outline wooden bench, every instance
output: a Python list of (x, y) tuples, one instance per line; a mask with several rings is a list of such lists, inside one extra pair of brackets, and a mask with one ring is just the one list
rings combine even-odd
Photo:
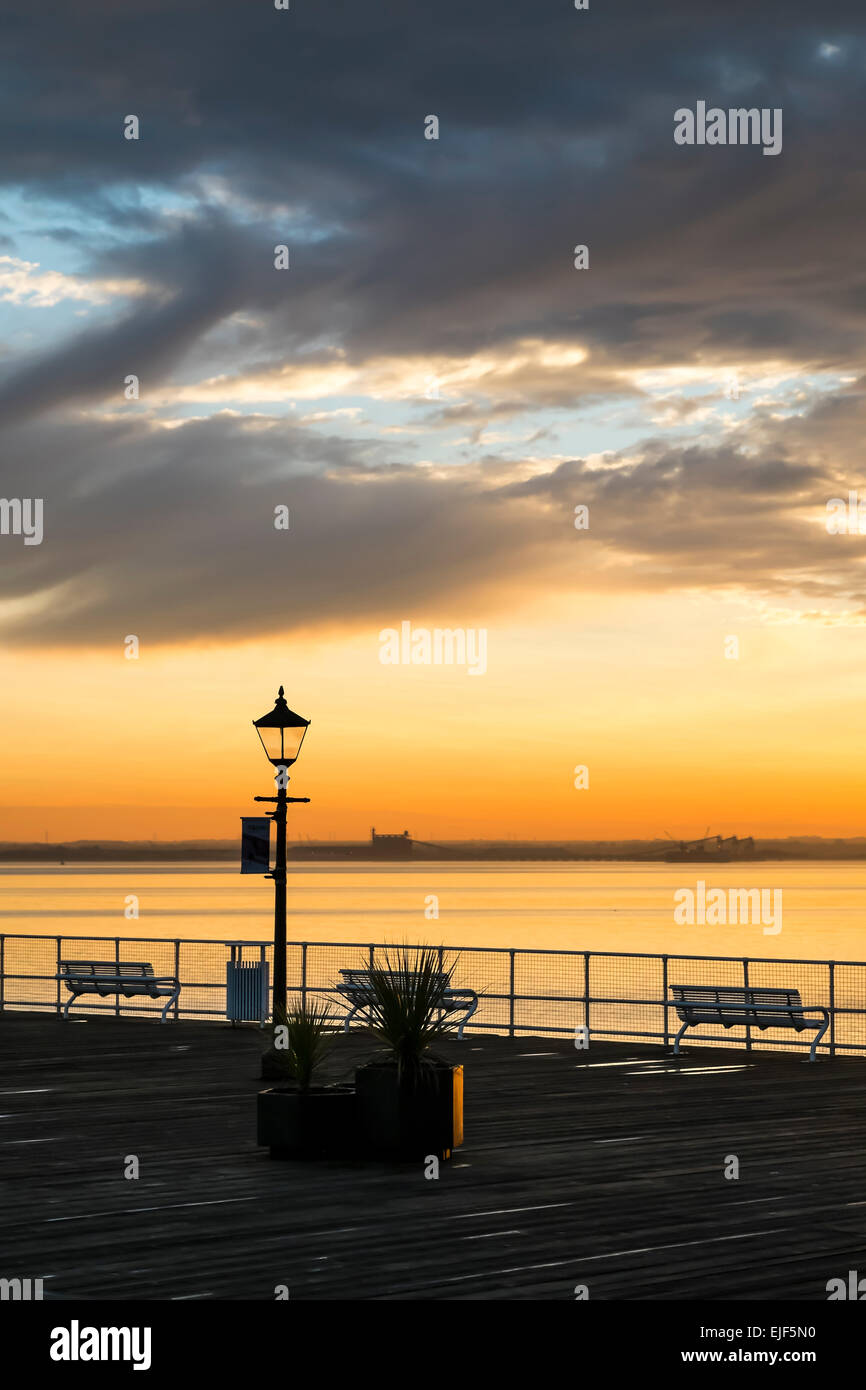
[[(824, 1006), (804, 1006), (798, 990), (778, 988), (682, 985), (670, 985), (671, 990), (682, 1025), (675, 1039), (674, 1054), (678, 1056), (680, 1040), (690, 1026), (705, 1024), (720, 1024), (726, 1028), (739, 1025), (749, 1025), (764, 1030), (768, 1028), (792, 1028), (799, 1032), (806, 1030), (818, 1030), (810, 1049), (810, 1062), (814, 1062), (817, 1046), (829, 1026), (829, 1011)], [(806, 1011), (823, 1015), (821, 1020), (808, 1019), (804, 1016)]]
[[(337, 985), (337, 992), (343, 995), (352, 1006), (345, 1019), (343, 1031), (347, 1033), (352, 1019), (357, 1013), (376, 1001), (371, 984), (371, 971), (367, 969), (344, 969), (339, 972), (344, 982)], [(457, 1031), (458, 1039), (462, 1039), (463, 1031), (468, 1020), (478, 1007), (478, 996), (474, 991), (453, 989), (448, 984), (449, 976), (444, 971), (435, 977), (439, 987), (438, 1007), (446, 1013), (454, 1012), (462, 1009), (466, 1011)], [(391, 978), (411, 980), (415, 978), (413, 973), (397, 972)]]
[(165, 1022), (168, 1010), (179, 996), (181, 982), (175, 977), (155, 977), (152, 964), (146, 962), (61, 961), (61, 973), (57, 978), (63, 981), (71, 992), (63, 1012), (64, 1019), (68, 1018), (69, 1010), (75, 1001), (85, 995), (97, 995), (103, 997), (114, 995), (132, 996), (145, 995), (154, 998), (169, 996), (161, 1014), (161, 1022)]

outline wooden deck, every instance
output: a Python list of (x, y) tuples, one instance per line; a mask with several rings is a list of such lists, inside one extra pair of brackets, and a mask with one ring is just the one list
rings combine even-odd
[[(802, 1055), (690, 1047), (675, 1061), (660, 1048), (600, 1043), (582, 1054), (568, 1041), (470, 1035), (442, 1051), (464, 1061), (466, 1142), (436, 1182), (424, 1179), (423, 1165), (273, 1162), (255, 1143), (255, 1101), (262, 1036), (255, 1028), (103, 1018), (65, 1024), (51, 1015), (0, 1014), (0, 1190), (3, 1208), (2, 1277), (44, 1278), (46, 1299), (274, 1299), (275, 1286), (287, 1285), (292, 1299), (574, 1299), (575, 1284), (588, 1284), (591, 1299), (826, 1299), (826, 1282), (858, 1268), (866, 1275), (866, 1059), (838, 1058), (807, 1065)], [(370, 1039), (355, 1035), (341, 1041), (327, 1069), (336, 1079), (371, 1054)], [(139, 1179), (123, 1178), (128, 1154), (140, 1159)], [(723, 1177), (728, 1155), (739, 1158), (739, 1180)]]

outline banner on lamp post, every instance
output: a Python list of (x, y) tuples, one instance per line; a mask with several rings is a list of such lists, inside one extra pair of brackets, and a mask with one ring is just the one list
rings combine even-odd
[(270, 830), (271, 820), (267, 817), (242, 817), (241, 874), (268, 874), (270, 870)]

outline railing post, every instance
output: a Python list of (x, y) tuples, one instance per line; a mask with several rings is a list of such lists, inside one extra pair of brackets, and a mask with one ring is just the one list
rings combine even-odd
[(584, 1025), (586, 1029), (587, 1041), (589, 1041), (590, 1033), (590, 952), (584, 952), (584, 1008), (585, 1012), (584, 1021)]
[[(180, 976), (180, 940), (175, 938), (174, 947), (175, 945), (174, 959), (175, 963), (174, 968), (175, 977), (181, 985)], [(180, 1007), (179, 1002), (180, 991), (178, 991), (178, 997), (174, 1002), (173, 1009), (175, 1022), (179, 1020), (179, 1011)]]
[(56, 1010), (59, 1015), (61, 1012), (61, 986), (60, 982), (61, 968), (62, 944), (62, 937), (56, 937)]
[[(115, 937), (115, 973), (119, 975), (120, 953), (120, 939)], [(115, 995), (115, 1016), (120, 1018), (120, 995), (119, 992)]]
[(828, 962), (829, 980), (828, 984), (830, 1021), (830, 1036), (829, 1051), (831, 1056), (835, 1056), (836, 1047), (835, 1026), (835, 961)]
[(515, 1033), (515, 950), (510, 948), (509, 953), (510, 960), (509, 965), (509, 1037), (514, 1037)]
[[(267, 965), (266, 946), (263, 944), (259, 944), (259, 963), (261, 978), (265, 979)], [(265, 1029), (269, 1010), (269, 1000), (266, 990), (261, 1006), (263, 1011), (260, 1017), (260, 1029)]]
[[(749, 985), (749, 977), (748, 970), (749, 962), (748, 958), (743, 958), (743, 976), (744, 988), (748, 989)], [(751, 1025), (746, 1023), (746, 1050), (750, 1051), (752, 1046), (751, 1037)]]
[[(437, 966), (440, 976), (444, 971), (444, 948), (440, 946), (438, 949)], [(441, 1007), (438, 1011), (438, 1022), (440, 1026), (445, 1015), (444, 1011)]]
[(307, 986), (307, 943), (302, 943), (301, 980), (301, 994), (302, 1008), (306, 1010)]
[(5, 991), (5, 936), (0, 934), (0, 1012), (4, 1011)]
[(668, 990), (668, 955), (662, 955), (662, 986), (663, 1008), (663, 1023), (664, 1045), (667, 1050), (669, 1043), (668, 1014), (667, 1000)]
[(372, 970), (374, 967), (374, 957), (375, 947), (372, 943), (369, 948), (369, 964), (368, 968)]

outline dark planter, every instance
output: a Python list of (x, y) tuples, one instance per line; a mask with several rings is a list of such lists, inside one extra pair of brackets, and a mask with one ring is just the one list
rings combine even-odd
[(259, 1093), (257, 1099), (257, 1144), (270, 1147), (271, 1158), (312, 1158), (350, 1156), (357, 1150), (357, 1115), (355, 1090), (350, 1087), (335, 1086), (331, 1087), (315, 1087), (303, 1092), (294, 1087), (276, 1087)]
[(364, 1152), (406, 1160), (422, 1160), (431, 1155), (443, 1159), (451, 1158), (453, 1149), (463, 1143), (463, 1067), (434, 1063), (424, 1068), (416, 1084), (406, 1080), (399, 1083), (396, 1064), (372, 1063), (356, 1071), (356, 1084), (359, 1131)]

